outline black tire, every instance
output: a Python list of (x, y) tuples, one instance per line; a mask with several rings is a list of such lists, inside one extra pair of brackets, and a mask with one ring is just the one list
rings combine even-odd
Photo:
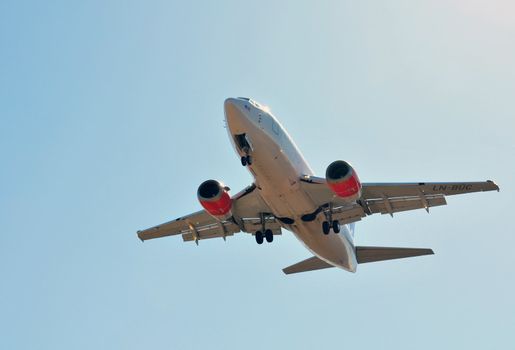
[(340, 231), (340, 225), (338, 221), (336, 220), (335, 219), (332, 223), (332, 226), (334, 233), (338, 234)]
[(242, 166), (246, 166), (247, 164), (247, 157), (245, 156), (243, 157), (241, 157), (241, 162)]
[(322, 230), (325, 235), (329, 234), (330, 230), (330, 225), (328, 221), (324, 221), (322, 224)]
[(252, 157), (249, 155), (246, 156), (246, 161), (247, 165), (250, 165), (248, 166), (252, 165)]
[(273, 232), (269, 229), (268, 228), (265, 232), (265, 237), (267, 242), (269, 243), (273, 242)]
[(262, 244), (264, 240), (263, 233), (261, 231), (257, 231), (255, 235), (255, 237), (257, 244)]

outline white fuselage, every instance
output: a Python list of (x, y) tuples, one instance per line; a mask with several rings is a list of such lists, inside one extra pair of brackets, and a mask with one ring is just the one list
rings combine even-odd
[(255, 180), (256, 185), (262, 199), (269, 207), (275, 217), (294, 219), (294, 224), (282, 224), (283, 227), (292, 232), (313, 254), (330, 264), (355, 273), (357, 263), (352, 236), (348, 225), (342, 226), (340, 234), (322, 234), (322, 223), (325, 219), (324, 214), (319, 214), (315, 220), (306, 222), (301, 219), (302, 215), (312, 213), (318, 209), (314, 202), (302, 189), (299, 182), (301, 177), (305, 175), (314, 175), (312, 170), (307, 163), (287, 132), (269, 111), (252, 100), (241, 98), (230, 98), (225, 101), (224, 107), (227, 126), (231, 141), (240, 157), (250, 153), (253, 162), (248, 168)]

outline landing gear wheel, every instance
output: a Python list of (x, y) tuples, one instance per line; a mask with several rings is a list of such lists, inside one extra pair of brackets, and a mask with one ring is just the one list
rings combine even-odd
[(255, 234), (255, 238), (257, 243), (260, 244), (262, 244), (264, 240), (263, 235), (264, 234), (260, 231), (257, 231)]
[(246, 166), (247, 164), (247, 156), (243, 156), (242, 158), (241, 156), (241, 162), (242, 166)]
[(264, 234), (265, 234), (266, 241), (269, 243), (271, 243), (273, 240), (273, 233), (270, 229), (266, 229)]
[(246, 156), (246, 161), (247, 165), (250, 165), (248, 166), (252, 165), (252, 157), (249, 155)]
[(340, 231), (340, 225), (338, 221), (336, 220), (335, 219), (332, 223), (332, 226), (334, 233), (338, 234)]
[(325, 235), (329, 234), (330, 230), (330, 225), (328, 221), (324, 221), (322, 224), (322, 228), (323, 232)]

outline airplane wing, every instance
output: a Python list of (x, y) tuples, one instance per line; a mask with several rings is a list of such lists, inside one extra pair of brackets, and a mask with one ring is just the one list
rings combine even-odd
[(204, 210), (199, 211), (147, 229), (136, 232), (141, 241), (168, 236), (181, 235), (184, 241), (194, 241), (198, 244), (198, 240), (221, 237), (225, 238), (241, 231), (247, 232), (253, 234), (262, 228), (263, 222), (266, 223), (266, 228), (271, 229), (274, 235), (281, 234), (281, 227), (279, 223), (273, 215), (269, 214), (270, 210), (255, 190), (256, 186), (253, 184), (232, 197), (233, 207), (233, 220), (220, 221), (215, 219)]
[(303, 176), (301, 180), (301, 186), (317, 205), (327, 210), (332, 206), (333, 218), (344, 224), (359, 221), (363, 217), (377, 213), (394, 215), (393, 213), (423, 208), (428, 212), (430, 207), (446, 205), (445, 196), (476, 192), (499, 190), (498, 186), (492, 181), (488, 180), (483, 182), (440, 182), (430, 183), (426, 182), (414, 183), (362, 183), (362, 197), (355, 203), (346, 203), (334, 194), (326, 184), (326, 179), (312, 176)]

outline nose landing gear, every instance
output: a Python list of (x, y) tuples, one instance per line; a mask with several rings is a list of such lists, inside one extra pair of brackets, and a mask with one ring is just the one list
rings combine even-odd
[(242, 166), (252, 165), (252, 157), (249, 155), (245, 155), (247, 156), (242, 156), (241, 158), (241, 162)]
[(234, 137), (237, 148), (241, 150), (245, 155), (241, 157), (241, 162), (242, 166), (252, 165), (252, 159), (250, 155), (251, 150), (252, 148), (250, 143), (245, 133), (241, 134), (238, 134), (234, 135)]

